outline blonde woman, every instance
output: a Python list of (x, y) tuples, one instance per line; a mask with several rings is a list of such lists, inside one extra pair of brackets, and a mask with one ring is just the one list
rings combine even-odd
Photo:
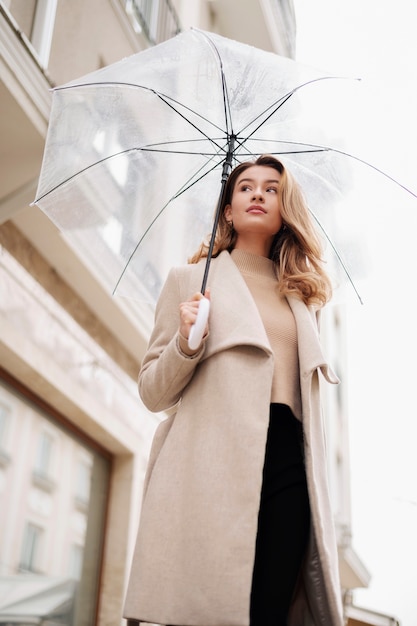
[(190, 351), (187, 340), (198, 311), (207, 245), (203, 244), (189, 265), (171, 271), (157, 306), (155, 325), (139, 376), (140, 396), (151, 411), (173, 410), (171, 415), (157, 428), (148, 467), (140, 524), (124, 614), (134, 622), (184, 626), (339, 626), (343, 624), (335, 538), (326, 479), (326, 464), (318, 378), (338, 383), (320, 349), (317, 321), (318, 312), (331, 296), (330, 282), (322, 266), (322, 250), (299, 187), (282, 163), (270, 155), (235, 167), (228, 180), (209, 275), (211, 311), (201, 346)]

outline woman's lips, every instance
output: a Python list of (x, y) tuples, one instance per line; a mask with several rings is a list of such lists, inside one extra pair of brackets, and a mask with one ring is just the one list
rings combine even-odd
[(247, 210), (248, 213), (266, 213), (265, 208), (264, 210), (261, 206), (255, 205), (251, 205)]

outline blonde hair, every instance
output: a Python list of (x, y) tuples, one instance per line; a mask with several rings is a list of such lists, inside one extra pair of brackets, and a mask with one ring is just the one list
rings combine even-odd
[[(323, 250), (301, 189), (291, 174), (278, 159), (269, 155), (262, 155), (255, 160), (242, 163), (233, 170), (228, 178), (222, 203), (213, 249), (213, 258), (225, 250), (231, 251), (236, 245), (237, 233), (226, 220), (225, 209), (231, 202), (234, 189), (238, 177), (248, 168), (256, 165), (261, 166), (272, 167), (280, 173), (279, 187), (283, 225), (273, 241), (269, 255), (274, 265), (280, 292), (284, 295), (295, 295), (308, 304), (324, 305), (330, 298), (332, 290), (330, 280), (323, 268)], [(195, 263), (208, 256), (209, 241), (205, 240), (201, 245), (197, 252), (189, 259), (189, 263)]]

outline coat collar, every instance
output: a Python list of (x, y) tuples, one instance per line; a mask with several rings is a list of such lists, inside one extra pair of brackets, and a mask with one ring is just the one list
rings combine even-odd
[[(219, 351), (238, 345), (251, 345), (261, 349), (270, 357), (274, 356), (257, 307), (239, 270), (228, 252), (224, 251), (216, 258), (212, 260), (210, 269), (209, 282), (212, 304), (210, 324), (210, 342), (207, 342), (205, 358)], [(329, 366), (323, 354), (319, 339), (316, 312), (312, 307), (308, 307), (300, 300), (293, 296), (287, 296), (288, 301), (296, 321), (300, 369), (300, 376), (305, 377), (311, 374), (315, 369), (320, 368), (329, 382), (339, 382)]]

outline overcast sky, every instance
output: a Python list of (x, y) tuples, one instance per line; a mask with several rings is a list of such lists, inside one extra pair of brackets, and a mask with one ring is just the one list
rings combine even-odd
[[(417, 560), (417, 410), (415, 401), (417, 332), (415, 312), (417, 201), (383, 185), (387, 201), (377, 214), (369, 242), (369, 255), (372, 260), (363, 306), (353, 301), (347, 303), (349, 326), (349, 378), (342, 383), (349, 386), (350, 403), (349, 407), (352, 491), (353, 546), (373, 576), (369, 589), (355, 592), (355, 602), (359, 605), (396, 616), (403, 626), (417, 626), (416, 564)], [(417, 187), (417, 122), (417, 45), (414, 3), (409, 0), (343, 0), (295, 0), (297, 23), (297, 60), (336, 74), (362, 78), (371, 103), (362, 118), (358, 116), (353, 127), (347, 125), (345, 131), (353, 136), (367, 156), (416, 191)], [(369, 185), (363, 190), (367, 198), (379, 197), (376, 189)]]

